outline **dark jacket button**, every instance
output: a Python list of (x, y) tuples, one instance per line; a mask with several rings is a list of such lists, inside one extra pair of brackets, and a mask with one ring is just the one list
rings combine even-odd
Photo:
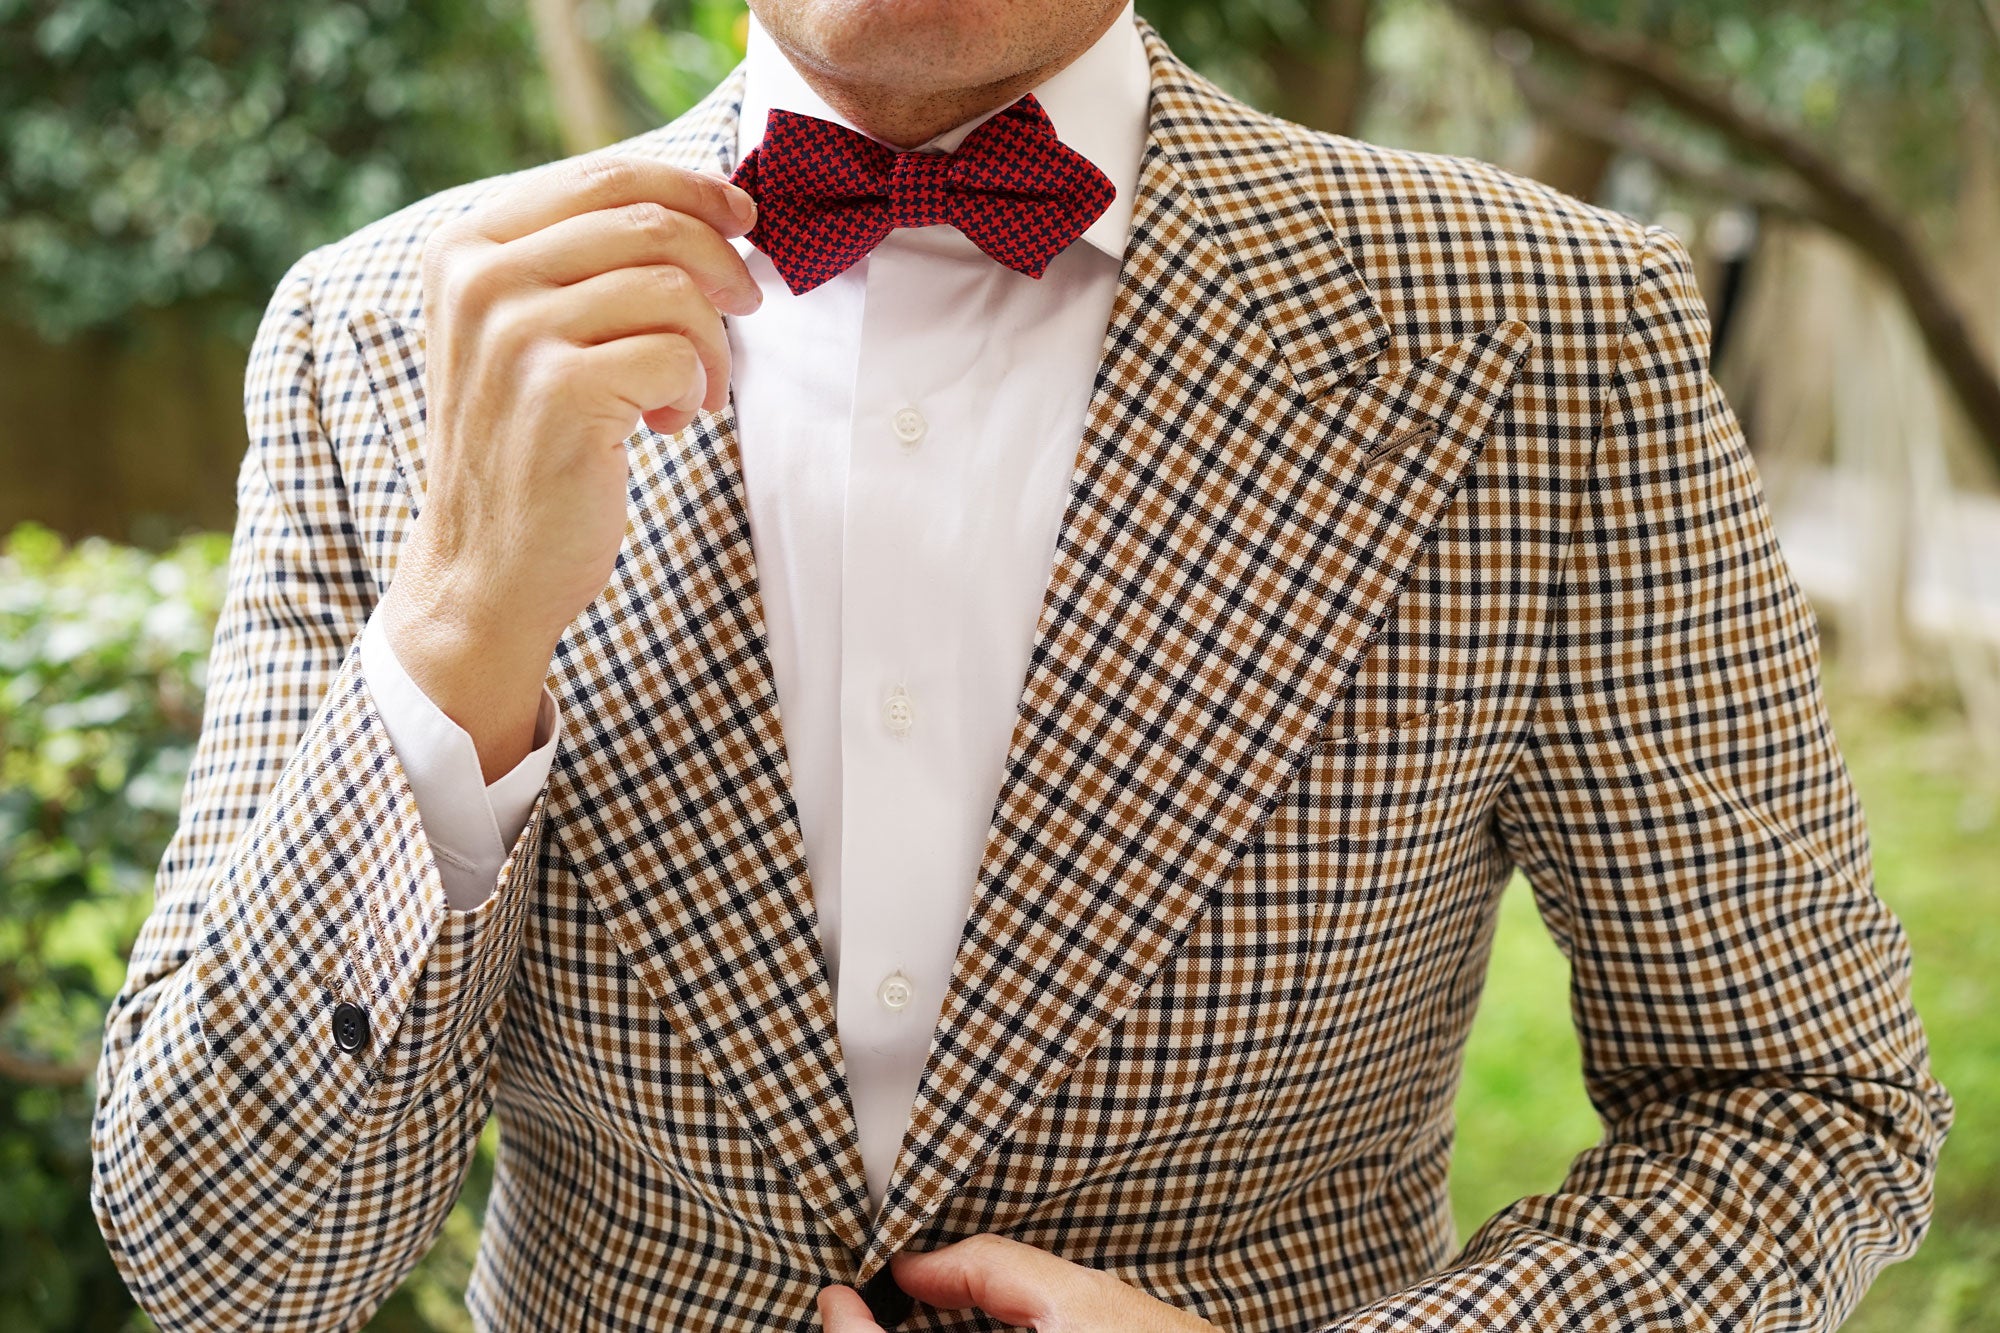
[(887, 1263), (859, 1289), (876, 1322), (885, 1329), (894, 1328), (908, 1316), (914, 1306), (914, 1299), (898, 1286)]
[(352, 1053), (360, 1051), (368, 1043), (368, 1013), (361, 1007), (351, 1003), (341, 1003), (333, 1010), (333, 1035), (337, 1046), (342, 1052)]

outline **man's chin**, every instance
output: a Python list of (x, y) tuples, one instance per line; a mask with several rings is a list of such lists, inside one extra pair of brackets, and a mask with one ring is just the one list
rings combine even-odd
[(1033, 5), (991, 0), (768, 0), (757, 6), (759, 20), (792, 58), (850, 86), (894, 87), (911, 96), (950, 92), (1002, 82), (1015, 72), (1008, 59), (1047, 40), (1047, 26), (1035, 18)]

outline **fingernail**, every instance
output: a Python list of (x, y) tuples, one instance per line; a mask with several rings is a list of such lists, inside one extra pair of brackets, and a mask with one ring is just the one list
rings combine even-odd
[(736, 186), (729, 185), (729, 200), (731, 211), (738, 221), (747, 229), (754, 225), (757, 209), (756, 202), (747, 192)]

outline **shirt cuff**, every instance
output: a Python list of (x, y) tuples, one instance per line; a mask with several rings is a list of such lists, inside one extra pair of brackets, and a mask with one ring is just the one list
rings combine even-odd
[(403, 668), (376, 617), (372, 614), (361, 637), (362, 673), (409, 783), (451, 907), (458, 912), (476, 908), (491, 895), (511, 845), (524, 827), (548, 775), (561, 728), (560, 708), (545, 684), (542, 689), (533, 748), (512, 770), (486, 785), (472, 737), (429, 698)]

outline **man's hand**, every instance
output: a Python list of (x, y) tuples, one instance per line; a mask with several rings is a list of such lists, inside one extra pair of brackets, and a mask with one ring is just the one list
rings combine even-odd
[(593, 153), (525, 176), (429, 236), (422, 255), (426, 500), (406, 539), (383, 611), (390, 643), (416, 683), (472, 736), (489, 782), (527, 754), (547, 665), (566, 627), (605, 587), (624, 539), (629, 478), (623, 441), (641, 421), (666, 434), (726, 402), (731, 362), (721, 312), (748, 314), (762, 297), (729, 239), (749, 231), (756, 213), (749, 195), (720, 178), (637, 157)]
[[(942, 1310), (976, 1308), (1011, 1325), (1055, 1333), (1215, 1333), (1215, 1325), (1160, 1301), (1102, 1271), (1079, 1265), (1027, 1244), (991, 1233), (977, 1235), (926, 1253), (900, 1252), (891, 1256), (890, 1266), (897, 1283), (911, 1296)], [(822, 1289), (817, 1302), (825, 1333), (868, 1333), (879, 1330), (858, 1290), (839, 1284)]]

